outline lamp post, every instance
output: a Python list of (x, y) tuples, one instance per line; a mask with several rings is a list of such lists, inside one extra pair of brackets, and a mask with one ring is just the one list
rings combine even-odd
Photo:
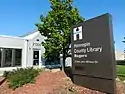
[[(125, 48), (124, 50), (124, 61), (125, 59)], [(125, 36), (124, 39), (122, 42), (125, 43)]]
[(122, 42), (125, 43), (125, 36), (124, 39)]
[(124, 39), (122, 42), (125, 43), (125, 36)]
[(125, 36), (124, 39), (122, 42), (125, 43)]

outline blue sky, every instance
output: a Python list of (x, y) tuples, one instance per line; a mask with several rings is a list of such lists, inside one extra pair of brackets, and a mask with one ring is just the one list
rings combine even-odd
[[(42, 14), (46, 15), (50, 8), (49, 0), (1, 0), (0, 5), (0, 35), (4, 35), (19, 36), (36, 29), (35, 24), (36, 23), (40, 21), (39, 18), (40, 14)], [(80, 15), (86, 19), (86, 20), (97, 16), (106, 13), (110, 13), (112, 16), (113, 24), (113, 28), (115, 44), (115, 48), (118, 50), (119, 50), (123, 51), (125, 44), (120, 41), (122, 41), (124, 36), (125, 36), (125, 0), (74, 0), (74, 4), (73, 5), (79, 9)]]

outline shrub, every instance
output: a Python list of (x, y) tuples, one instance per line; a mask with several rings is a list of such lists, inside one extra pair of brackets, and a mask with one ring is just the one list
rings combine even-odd
[(10, 72), (9, 71), (5, 71), (4, 70), (3, 77), (7, 78), (7, 76), (8, 76)]
[(31, 67), (32, 68), (20, 68), (16, 70), (14, 70), (10, 72), (4, 72), (4, 75), (7, 79), (9, 83), (9, 87), (12, 87), (10, 88), (15, 89), (27, 83), (33, 83), (35, 81), (35, 77), (39, 74), (39, 70), (35, 69)]
[(69, 67), (65, 67), (65, 71), (72, 71), (72, 67), (68, 66)]
[(73, 80), (72, 67), (68, 66), (70, 67), (66, 67), (65, 70), (66, 75), (72, 79), (70, 80)]
[(117, 60), (116, 63), (117, 61), (117, 65), (125, 65), (125, 60)]
[(37, 68), (35, 69), (39, 72), (42, 72), (46, 70), (43, 68)]

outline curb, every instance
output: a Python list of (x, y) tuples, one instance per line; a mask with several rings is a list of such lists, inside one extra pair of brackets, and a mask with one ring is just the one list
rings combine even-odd
[(0, 77), (0, 85), (4, 84), (2, 83), (5, 82), (6, 78), (4, 77)]

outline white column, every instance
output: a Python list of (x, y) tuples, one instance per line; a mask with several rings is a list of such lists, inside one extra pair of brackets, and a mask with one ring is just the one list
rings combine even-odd
[(24, 48), (22, 50), (22, 67), (25, 68), (27, 67), (28, 57), (28, 41), (25, 41), (24, 46)]
[(5, 51), (6, 50), (2, 49), (1, 54), (1, 67), (4, 67), (5, 59)]
[(63, 54), (60, 54), (60, 62), (62, 68), (63, 66)]
[(39, 50), (39, 68), (43, 67), (42, 66), (42, 62), (43, 63), (41, 59), (41, 50)]
[(14, 67), (15, 65), (15, 55), (16, 57), (15, 53), (15, 49), (12, 49), (12, 59), (11, 66)]

